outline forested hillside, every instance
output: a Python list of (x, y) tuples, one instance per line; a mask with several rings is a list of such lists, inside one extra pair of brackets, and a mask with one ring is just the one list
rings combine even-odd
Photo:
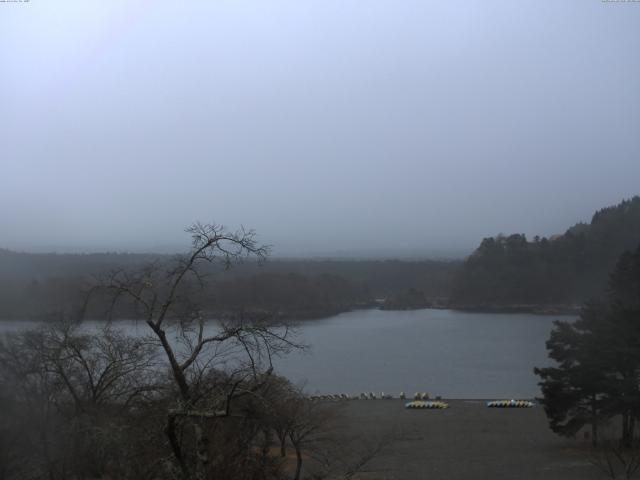
[(546, 238), (535, 237), (531, 242), (522, 234), (485, 238), (477, 249), (465, 262), (455, 282), (452, 301), (456, 306), (483, 307), (518, 305), (542, 305), (579, 303), (591, 298), (601, 296), (605, 291), (609, 272), (622, 252), (634, 249), (640, 244), (640, 197), (636, 196), (617, 205), (601, 209), (594, 214), (589, 224), (580, 223), (568, 229), (563, 235)]
[[(270, 312), (296, 318), (318, 317), (373, 304), (377, 298), (402, 298), (405, 291), (417, 291), (424, 302), (449, 296), (453, 280), (461, 261), (332, 260), (273, 259), (261, 265), (253, 261), (242, 262), (225, 271), (221, 264), (207, 266), (203, 270), (207, 277), (207, 286), (200, 300), (212, 315), (234, 315), (252, 312)], [(51, 312), (78, 307), (82, 300), (82, 292), (94, 277), (108, 271), (134, 269), (152, 262), (161, 263), (170, 261), (172, 256), (110, 253), (98, 254), (32, 254), (0, 250), (0, 318), (9, 319), (38, 318)], [(98, 303), (89, 314), (99, 317), (108, 306)], [(135, 313), (121, 309), (118, 314), (123, 317), (129, 317)]]
[[(579, 223), (568, 229), (563, 235), (529, 240), (522, 234), (485, 238), (467, 261), (440, 261), (271, 259), (261, 266), (254, 262), (239, 263), (226, 272), (221, 265), (208, 266), (205, 271), (209, 282), (202, 300), (212, 314), (234, 315), (243, 312), (275, 312), (297, 318), (318, 317), (363, 306), (378, 305), (391, 309), (420, 308), (427, 306), (452, 306), (458, 308), (523, 308), (577, 304), (604, 293), (609, 272), (622, 252), (636, 248), (640, 242), (640, 196), (596, 212), (590, 223)], [(165, 255), (104, 253), (80, 255), (32, 254), (0, 250), (0, 318), (35, 318), (52, 311), (71, 308), (79, 304), (82, 290), (92, 276), (116, 269), (136, 268), (151, 262), (168, 262), (172, 257)], [(120, 311), (121, 316), (130, 316), (132, 312)]]

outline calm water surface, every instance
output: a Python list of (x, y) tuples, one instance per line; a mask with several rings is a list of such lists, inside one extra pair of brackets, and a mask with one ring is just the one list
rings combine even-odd
[(545, 345), (554, 319), (571, 317), (547, 316), (524, 314), (490, 314), (428, 309), (413, 311), (391, 311), (367, 310), (350, 312), (319, 321), (304, 323), (302, 329), (303, 337), (311, 346), (310, 354), (294, 354), (278, 363), (279, 370), (291, 379), (307, 382), (306, 387), (309, 392), (354, 393), (365, 391), (393, 393), (423, 391), (451, 398), (533, 397), (539, 394), (536, 377), (533, 373), (533, 367), (549, 365)]
[[(572, 319), (568, 317), (521, 314), (492, 314), (426, 309), (414, 311), (359, 310), (324, 319), (303, 322), (300, 327), (301, 340), (311, 347), (307, 353), (294, 353), (275, 362), (277, 371), (297, 383), (303, 383), (308, 393), (359, 393), (365, 391), (393, 393), (423, 391), (449, 398), (530, 398), (540, 394), (532, 367), (548, 365), (545, 346), (554, 319)], [(117, 323), (133, 333), (146, 333), (144, 323)], [(26, 325), (21, 322), (0, 322), (0, 332), (18, 329)]]

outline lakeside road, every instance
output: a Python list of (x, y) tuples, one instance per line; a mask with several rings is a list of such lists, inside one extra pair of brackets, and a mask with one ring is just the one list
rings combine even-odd
[(582, 440), (571, 440), (558, 437), (549, 430), (543, 409), (539, 406), (527, 409), (501, 409), (487, 408), (484, 400), (447, 400), (451, 408), (444, 410), (411, 410), (404, 408), (404, 400), (352, 400), (344, 408), (346, 434), (372, 439), (395, 433), (398, 437), (367, 466), (368, 473), (358, 475), (358, 479), (420, 480), (425, 479), (460, 480), (464, 479), (521, 480), (586, 480), (604, 478), (588, 461), (584, 451), (586, 442)]

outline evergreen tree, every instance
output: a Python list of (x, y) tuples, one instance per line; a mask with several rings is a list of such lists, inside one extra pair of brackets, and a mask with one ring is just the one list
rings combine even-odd
[(607, 286), (607, 277), (621, 253), (636, 246), (640, 240), (640, 195), (617, 205), (603, 209), (595, 213), (590, 223), (579, 223), (570, 228), (562, 235), (555, 235), (549, 238), (539, 238), (529, 241), (521, 234), (485, 238), (473, 254), (467, 258), (455, 281), (452, 296), (453, 303), (459, 306), (478, 307), (489, 307), (509, 305), (578, 304), (589, 298), (598, 297), (604, 294)]
[(592, 303), (585, 306), (581, 312), (580, 320), (575, 322), (555, 321), (555, 327), (546, 343), (550, 358), (557, 363), (557, 367), (537, 368), (533, 371), (543, 379), (540, 383), (543, 395), (542, 403), (549, 420), (550, 427), (554, 432), (564, 436), (573, 436), (586, 425), (590, 425), (593, 445), (597, 443), (598, 433), (597, 426), (607, 416), (606, 399), (609, 388), (605, 365), (598, 353), (599, 345), (592, 327), (602, 321), (606, 312), (601, 304)]
[(594, 444), (597, 440), (597, 425), (605, 419), (620, 417), (622, 421), (622, 440), (625, 445), (630, 445), (635, 435), (635, 425), (640, 416), (640, 246), (634, 253), (626, 252), (620, 258), (610, 277), (609, 300), (607, 305), (595, 303), (586, 304), (576, 322), (557, 322), (547, 343), (548, 354), (558, 365), (547, 368), (536, 368), (535, 373), (541, 377), (542, 400), (552, 431), (567, 436), (574, 436), (584, 425), (591, 425)]
[(610, 364), (613, 390), (611, 409), (622, 417), (622, 438), (625, 445), (629, 445), (634, 437), (635, 424), (640, 417), (640, 246), (633, 252), (625, 252), (620, 258), (610, 277), (608, 328), (603, 355)]

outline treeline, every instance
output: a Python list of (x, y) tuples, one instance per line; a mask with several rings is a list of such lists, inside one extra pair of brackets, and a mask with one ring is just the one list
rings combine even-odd
[(266, 273), (217, 282), (210, 288), (209, 307), (218, 311), (240, 314), (247, 311), (268, 312), (298, 318), (318, 317), (338, 313), (362, 305), (368, 305), (370, 301), (367, 289), (363, 284), (357, 284), (335, 275), (324, 274), (309, 276), (293, 273), (284, 274)]
[[(192, 291), (184, 293), (192, 296), (197, 289), (200, 302), (209, 316), (232, 316), (268, 313), (290, 318), (316, 318), (356, 308), (377, 304), (376, 299), (387, 298), (400, 308), (416, 307), (415, 297), (421, 298), (420, 307), (436, 299), (447, 298), (460, 262), (455, 261), (297, 260), (272, 259), (261, 265), (254, 261), (243, 262), (226, 271), (219, 262), (205, 266), (202, 271), (206, 284), (204, 291), (192, 284)], [(111, 271), (136, 269), (152, 264), (164, 264), (172, 261), (174, 256), (108, 253), (102, 254), (30, 254), (0, 250), (0, 319), (37, 319), (56, 311), (67, 311), (81, 308), (85, 292), (92, 279)], [(88, 315), (99, 318), (104, 315), (109, 305), (97, 301)], [(115, 314), (122, 318), (130, 318), (137, 313), (122, 305)]]
[[(570, 228), (562, 235), (529, 240), (522, 234), (485, 238), (471, 256), (464, 261), (408, 260), (341, 260), (271, 259), (263, 265), (247, 260), (228, 271), (215, 262), (202, 269), (207, 282), (202, 303), (210, 315), (235, 315), (252, 312), (275, 313), (287, 317), (307, 318), (323, 316), (364, 306), (376, 305), (391, 309), (438, 307), (501, 309), (561, 308), (602, 296), (606, 289), (607, 275), (621, 253), (636, 246), (640, 241), (640, 197), (634, 197), (615, 206), (602, 209), (594, 214), (590, 224), (580, 223)], [(18, 253), (0, 249), (0, 319), (34, 318), (53, 311), (77, 308), (81, 298), (80, 293), (90, 278), (108, 271), (134, 269), (150, 264), (171, 262), (174, 257), (169, 255), (131, 254), (38, 254)], [(128, 317), (133, 313), (123, 310), (118, 314)]]
[(590, 224), (580, 223), (570, 228), (562, 235), (545, 238), (535, 237), (531, 242), (523, 234), (503, 235), (484, 239), (476, 250), (465, 262), (455, 283), (452, 296), (453, 304), (458, 306), (485, 307), (516, 305), (545, 305), (576, 304), (595, 297), (601, 297), (606, 290), (608, 274), (622, 252), (634, 248), (640, 241), (640, 197), (636, 196), (617, 205), (600, 210), (594, 214)]

